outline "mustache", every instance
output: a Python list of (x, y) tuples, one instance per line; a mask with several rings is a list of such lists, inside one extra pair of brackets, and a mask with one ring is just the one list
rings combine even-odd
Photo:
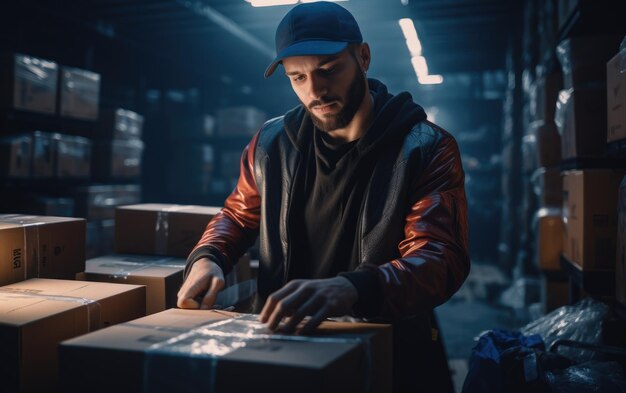
[(312, 101), (308, 106), (308, 108), (312, 110), (315, 107), (319, 106), (326, 105), (333, 102), (338, 102), (340, 101), (339, 97), (335, 96), (328, 96), (324, 97), (320, 97), (322, 98), (319, 100)]

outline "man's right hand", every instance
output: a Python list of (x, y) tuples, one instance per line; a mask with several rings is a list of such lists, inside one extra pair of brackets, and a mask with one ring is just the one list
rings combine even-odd
[[(225, 284), (224, 276), (222, 270), (218, 265), (207, 258), (203, 258), (194, 262), (188, 275), (178, 293), (177, 307), (181, 308), (192, 309), (203, 309), (208, 310), (214, 305), (218, 292), (224, 288)], [(201, 302), (195, 299), (203, 294)]]

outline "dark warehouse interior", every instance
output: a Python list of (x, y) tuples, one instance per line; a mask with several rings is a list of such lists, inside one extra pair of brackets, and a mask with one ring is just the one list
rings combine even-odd
[[(0, 359), (0, 392), (151, 391), (237, 392), (242, 390), (392, 392), (626, 392), (626, 2), (575, 0), (257, 0), (9, 0), (0, 11)], [(372, 56), (362, 75), (371, 90), (382, 83), (396, 100), (405, 91), (423, 111), (436, 137), (454, 141), (462, 180), (457, 191), (419, 191), (454, 178), (452, 166), (430, 174), (440, 157), (426, 135), (407, 130), (393, 160), (371, 162), (371, 180), (387, 165), (379, 187), (356, 176), (340, 183), (357, 185), (340, 207), (328, 207), (330, 198), (345, 191), (341, 187), (326, 189), (326, 202), (317, 204), (300, 167), (288, 161), (304, 151), (269, 140), (275, 124), (283, 124), (277, 138), (290, 139), (289, 116), (301, 112), (313, 119), (315, 145), (304, 149), (314, 156), (328, 135), (315, 119), (316, 109), (303, 102), (305, 87), (286, 73), (297, 60), (345, 52), (285, 55), (272, 77), (263, 73), (278, 54), (280, 23), (295, 8), (316, 10), (316, 4), (338, 5), (354, 17)], [(359, 298), (350, 308), (321, 318), (321, 326), (308, 336), (264, 329), (265, 315), (281, 285), (309, 280), (343, 280)], [(444, 355), (400, 366), (399, 337), (419, 331)], [(327, 246), (350, 261), (311, 277), (289, 266), (290, 259), (315, 260)], [(182, 301), (203, 261), (219, 270), (220, 292), (210, 276), (203, 291)], [(439, 380), (439, 389), (417, 380), (408, 389), (399, 375), (412, 367)], [(364, 91), (373, 113), (384, 113), (376, 92)], [(294, 214), (285, 196), (305, 188), (305, 202), (294, 202)], [(338, 230), (339, 244), (308, 245), (309, 239), (328, 239)], [(365, 144), (365, 137), (346, 141), (346, 156)], [(298, 18), (294, 18), (286, 40), (296, 40)], [(344, 131), (366, 110), (358, 106)], [(353, 235), (333, 224), (356, 224)], [(311, 205), (335, 209), (310, 213)], [(295, 310), (276, 323), (291, 323)], [(372, 214), (368, 206), (378, 203), (385, 206)], [(315, 320), (315, 313), (307, 313), (302, 322)], [(211, 294), (211, 310), (201, 309)], [(411, 188), (392, 189), (393, 181)], [(379, 118), (362, 117), (376, 126)]]

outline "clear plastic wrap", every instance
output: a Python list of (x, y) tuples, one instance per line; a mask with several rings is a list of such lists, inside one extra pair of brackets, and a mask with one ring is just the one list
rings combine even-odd
[[(548, 349), (556, 340), (565, 339), (600, 345), (602, 341), (602, 324), (609, 312), (608, 306), (591, 298), (586, 298), (575, 305), (562, 307), (530, 323), (521, 329), (523, 335), (540, 334)], [(558, 352), (577, 362), (582, 362), (597, 358), (599, 354), (590, 350), (570, 348), (564, 348)]]
[(571, 366), (563, 370), (550, 372), (546, 372), (546, 379), (552, 392), (557, 393), (590, 393), (594, 392), (603, 393), (621, 393), (626, 392), (626, 383), (621, 366), (615, 362), (606, 362), (590, 361), (580, 364)]
[[(365, 369), (363, 374), (367, 380), (371, 366), (370, 351), (367, 345), (367, 340), (353, 337), (326, 337), (287, 335), (274, 334), (252, 314), (242, 314), (235, 317), (208, 324), (179, 335), (166, 341), (153, 344), (146, 352), (144, 367), (144, 392), (165, 392), (169, 391), (188, 392), (204, 391), (209, 392), (217, 392), (220, 359), (224, 359), (226, 365), (232, 358), (228, 356), (239, 349), (250, 348), (259, 353), (280, 353), (282, 342), (297, 342), (323, 345), (329, 343), (347, 348), (356, 345), (365, 345)], [(294, 367), (296, 370), (300, 360), (294, 357)], [(369, 386), (366, 379), (362, 386)]]
[(558, 97), (556, 104), (556, 109), (554, 121), (557, 126), (558, 131), (562, 138), (563, 134), (564, 135), (566, 127), (568, 126), (567, 121), (568, 117), (571, 117), (570, 113), (573, 109), (571, 102), (571, 97), (574, 89), (564, 89), (559, 92)]

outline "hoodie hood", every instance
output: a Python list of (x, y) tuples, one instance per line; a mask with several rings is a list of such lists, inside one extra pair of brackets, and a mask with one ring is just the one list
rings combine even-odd
[[(392, 137), (401, 137), (407, 134), (414, 125), (426, 119), (426, 114), (422, 107), (413, 102), (412, 97), (407, 91), (394, 95), (389, 94), (386, 86), (378, 80), (370, 78), (368, 82), (370, 91), (374, 99), (374, 116), (370, 127), (361, 138), (356, 146), (360, 155), (366, 154), (386, 139)], [(285, 113), (284, 120), (285, 130), (295, 147), (301, 151), (312, 141), (313, 131), (313, 123), (307, 110), (302, 104)]]

